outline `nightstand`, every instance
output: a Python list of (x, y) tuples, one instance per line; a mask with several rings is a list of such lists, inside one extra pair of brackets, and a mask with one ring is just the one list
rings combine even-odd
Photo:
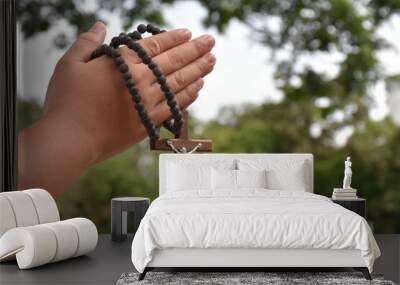
[(120, 197), (118, 198), (113, 198), (111, 202), (111, 239), (118, 242), (123, 241), (127, 239), (128, 231), (128, 213), (133, 213), (133, 230), (132, 234), (135, 234), (138, 227), (148, 208), (150, 204), (150, 199), (143, 197)]
[(343, 207), (356, 213), (364, 218), (366, 218), (366, 200), (363, 198), (357, 198), (345, 200), (332, 199), (331, 197), (331, 200), (335, 203), (340, 205)]

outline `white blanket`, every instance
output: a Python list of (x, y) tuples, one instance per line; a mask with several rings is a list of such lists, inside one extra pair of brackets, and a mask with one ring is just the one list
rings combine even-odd
[(359, 249), (367, 267), (372, 272), (374, 260), (381, 254), (369, 226), (365, 219), (354, 213), (334, 203), (327, 198), (319, 195), (296, 191), (286, 191), (249, 189), (233, 192), (221, 192), (218, 197), (203, 193), (199, 195), (198, 191), (185, 191), (183, 196), (174, 192), (165, 194), (154, 201), (143, 219), (134, 238), (132, 246), (132, 261), (136, 269), (141, 273), (151, 260), (155, 249), (176, 248), (254, 248), (349, 249)]

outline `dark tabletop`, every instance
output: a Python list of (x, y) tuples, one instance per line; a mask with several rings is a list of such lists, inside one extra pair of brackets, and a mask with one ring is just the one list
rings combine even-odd
[(0, 263), (0, 285), (17, 284), (115, 284), (122, 273), (134, 271), (130, 256), (132, 237), (130, 235), (126, 241), (118, 243), (112, 242), (109, 235), (100, 235), (97, 247), (94, 251), (86, 256), (82, 256), (75, 258), (41, 266), (36, 268), (25, 270), (19, 270), (16, 261), (4, 263)]
[(112, 201), (123, 202), (135, 202), (146, 201), (150, 201), (150, 199), (145, 197), (115, 197), (117, 198), (112, 198)]
[[(0, 264), (0, 285), (17, 284), (115, 284), (122, 273), (131, 272), (135, 270), (131, 262), (130, 255), (131, 242), (133, 237), (129, 235), (127, 240), (119, 243), (111, 241), (110, 235), (100, 235), (97, 249), (87, 256), (83, 256), (27, 270), (19, 270), (15, 261)], [(397, 284), (400, 280), (400, 235), (392, 234), (386, 235), (376, 235), (375, 237), (382, 252), (382, 256), (376, 260), (373, 272), (383, 274), (385, 278), (393, 281)]]

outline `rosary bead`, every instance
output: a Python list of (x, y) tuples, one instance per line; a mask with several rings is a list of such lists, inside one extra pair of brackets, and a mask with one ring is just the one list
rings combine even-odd
[(127, 80), (132, 78), (132, 75), (129, 71), (123, 74), (124, 81), (125, 80)]
[(178, 137), (182, 129), (183, 123), (181, 124), (177, 125), (179, 124), (174, 125), (173, 133), (177, 135)]
[(136, 99), (137, 97), (139, 102), (141, 99), (140, 94), (139, 96), (138, 88), (137, 90), (136, 86), (133, 86), (128, 89), (128, 90), (135, 102), (137, 101), (138, 100)]
[(143, 118), (142, 121), (142, 122), (145, 126), (146, 130), (147, 129), (151, 128), (152, 125), (150, 120), (147, 115), (147, 113), (144, 109), (140, 111), (136, 109), (140, 117)]
[(157, 64), (151, 60), (148, 66), (151, 70), (154, 70), (157, 66)]
[(159, 76), (163, 75), (158, 66), (157, 66), (152, 70), (154, 75), (158, 78)]
[(150, 120), (148, 116), (147, 117), (147, 112), (143, 104), (141, 103), (143, 102), (137, 102), (135, 106), (135, 108), (139, 114), (142, 119), (142, 121)]
[(138, 111), (143, 110), (141, 111), (145, 111), (145, 110), (144, 106), (142, 102), (140, 102), (136, 104), (135, 107)]
[[(150, 118), (147, 116), (146, 116), (144, 120), (143, 121), (143, 122), (145, 125), (146, 126), (150, 129), (153, 129), (154, 127), (154, 125)], [(144, 111), (146, 115), (148, 114), (146, 113), (148, 112)]]
[(175, 119), (177, 120), (175, 120), (177, 124), (182, 124), (183, 122), (183, 116), (181, 114), (180, 110), (176, 113), (179, 113), (179, 116)]
[(131, 95), (132, 96), (136, 96), (140, 98), (139, 92), (136, 86), (134, 85), (129, 87), (128, 86), (128, 90)]
[(124, 63), (120, 65), (119, 68), (119, 69), (121, 73), (125, 73), (125, 72), (129, 71), (129, 68), (127, 64)]
[(154, 35), (159, 34), (161, 30), (159, 28), (155, 27), (154, 26), (152, 33)]
[(114, 58), (115, 63), (119, 66), (123, 64), (124, 64), (124, 60), (123, 60), (122, 56), (118, 55), (120, 56)]
[(168, 85), (166, 84), (161, 84), (160, 86), (161, 90), (165, 93), (170, 92), (170, 89)]
[(138, 93), (138, 88), (137, 90), (136, 86), (133, 86), (129, 88), (129, 92), (133, 95), (131, 96), (136, 96), (140, 98), (140, 95)]
[(113, 37), (110, 44), (112, 46), (115, 48), (118, 47), (119, 43), (120, 42), (118, 37)]
[(121, 56), (120, 55), (118, 51), (116, 49), (112, 48), (111, 49), (111, 57), (114, 58)]
[(155, 27), (151, 24), (148, 24), (146, 28), (147, 28), (147, 32), (152, 33), (153, 33)]
[(170, 108), (174, 108), (177, 104), (175, 100), (169, 100), (167, 97), (167, 104)]
[(144, 118), (146, 119), (142, 119), (142, 122), (146, 129), (152, 131), (154, 129), (154, 125), (148, 117)]
[(142, 113), (146, 110), (145, 109), (144, 105), (140, 102), (135, 104), (137, 105), (135, 106), (137, 111), (140, 113)]
[(174, 95), (170, 90), (166, 92), (165, 91), (165, 96), (167, 99), (167, 100), (171, 101), (169, 100), (174, 100)]
[(99, 48), (94, 52), (96, 52), (96, 56), (94, 57), (99, 57), (103, 55), (104, 53), (104, 49), (102, 49), (101, 47)]
[(128, 89), (135, 102), (137, 101), (136, 99), (137, 97), (139, 102), (141, 99), (137, 89), (134, 85), (133, 87), (132, 87)]
[(111, 52), (112, 48), (111, 47), (107, 45), (103, 45), (104, 47), (105, 54), (108, 56), (111, 56)]
[(140, 46), (137, 42), (133, 41), (129, 41), (127, 45), (128, 47), (129, 48), (136, 52), (138, 52), (140, 50)]
[(183, 124), (183, 118), (178, 116), (182, 113), (179, 111), (174, 115), (178, 117), (176, 118), (174, 123), (175, 127), (178, 127), (178, 130)]
[(173, 120), (171, 119), (163, 122), (163, 126), (169, 130), (172, 130), (173, 126)]
[(141, 59), (142, 58), (146, 55), (147, 55), (146, 51), (141, 47), (140, 48), (138, 51), (138, 55)]
[(147, 25), (141, 24), (137, 26), (137, 31), (142, 34), (146, 32), (147, 29), (146, 26)]
[(94, 50), (96, 51), (93, 51), (90, 57), (91, 61), (92, 60), (98, 57), (99, 56), (98, 53), (98, 49)]
[(102, 56), (104, 53), (104, 49), (102, 46), (98, 48), (97, 53), (97, 57)]
[(150, 137), (153, 138), (158, 138), (159, 136), (157, 132), (157, 130), (156, 132), (153, 128), (150, 133)]
[(166, 79), (164, 75), (161, 75), (157, 77), (157, 80), (161, 85), (166, 84)]
[(135, 84), (133, 80), (132, 79), (128, 79), (127, 81), (126, 79), (126, 85), (128, 89), (133, 88), (131, 87), (135, 87)]
[(140, 40), (142, 38), (141, 34), (137, 31), (133, 31), (132, 33), (128, 34), (132, 39), (136, 40)]
[(178, 106), (177, 105), (171, 108), (171, 113), (175, 114), (174, 113), (176, 114), (180, 112), (180, 110)]
[[(141, 100), (140, 96), (132, 95), (132, 100), (137, 104), (137, 103), (141, 102)], [(132, 92), (130, 93), (132, 94)]]
[(147, 65), (149, 64), (151, 60), (150, 56), (146, 54), (142, 59), (143, 63)]

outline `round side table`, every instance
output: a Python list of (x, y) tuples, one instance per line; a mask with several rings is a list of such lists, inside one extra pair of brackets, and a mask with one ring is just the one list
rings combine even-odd
[(143, 197), (120, 197), (111, 199), (111, 239), (118, 242), (126, 240), (128, 232), (128, 214), (129, 212), (133, 213), (134, 219), (133, 223), (134, 227), (133, 234), (135, 234), (142, 218), (143, 218), (150, 204), (150, 199)]

